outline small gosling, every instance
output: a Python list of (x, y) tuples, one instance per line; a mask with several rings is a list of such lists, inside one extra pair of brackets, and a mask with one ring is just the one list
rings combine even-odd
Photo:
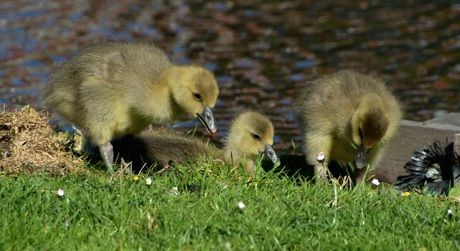
[(321, 77), (302, 90), (294, 103), (294, 110), (304, 135), (307, 164), (315, 165), (315, 175), (321, 178), (326, 178), (326, 171), (316, 158), (317, 152), (324, 152), (325, 162), (323, 166), (327, 167), (327, 163), (333, 160), (343, 163), (356, 162), (356, 167), (354, 173), (355, 184), (361, 183), (367, 170), (367, 163), (373, 168), (379, 163), (388, 144), (395, 134), (399, 126), (402, 115), (400, 104), (385, 85), (384, 81), (372, 75), (366, 75), (350, 70), (343, 70), (336, 73)]
[(42, 92), (46, 106), (54, 109), (63, 117), (82, 128), (93, 144), (97, 145), (109, 171), (113, 172), (112, 166), (113, 160), (113, 147), (110, 142), (114, 137), (139, 133), (152, 123), (162, 124), (172, 121), (184, 113), (188, 113), (199, 119), (211, 134), (217, 131), (213, 115), (210, 109), (214, 107), (219, 93), (217, 82), (213, 74), (209, 71), (199, 66), (191, 65), (174, 65), (163, 50), (150, 43), (108, 42), (86, 47), (76, 56), (64, 64), (53, 74), (49, 84), (45, 86)]
[(162, 168), (170, 163), (184, 163), (194, 158), (205, 156), (222, 160), (230, 164), (239, 165), (243, 166), (248, 173), (254, 176), (257, 160), (261, 153), (270, 160), (273, 164), (279, 164), (278, 158), (272, 146), (274, 134), (274, 127), (267, 117), (257, 112), (251, 111), (246, 111), (239, 115), (234, 121), (231, 126), (226, 139), (224, 148), (220, 149), (211, 143), (207, 143), (200, 139), (192, 136), (185, 136), (176, 134), (155, 132), (153, 133), (146, 133), (133, 137), (124, 138), (117, 139), (112, 142), (116, 153), (126, 161), (132, 161), (134, 166), (138, 167), (144, 165), (151, 166), (156, 164)]

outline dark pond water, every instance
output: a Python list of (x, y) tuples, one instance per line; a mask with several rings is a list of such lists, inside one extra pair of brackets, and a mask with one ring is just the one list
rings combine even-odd
[(287, 1), (280, 3), (268, 3), (261, 1), (162, 1), (128, 0), (115, 1), (65, 0), (16, 0), (0, 2), (0, 103), (4, 103), (6, 108), (16, 108), (29, 104), (40, 109), (39, 88), (47, 82), (52, 69), (71, 57), (81, 46), (109, 40), (152, 41), (165, 48), (175, 62), (200, 64), (215, 72), (219, 82), (221, 93), (215, 112), (220, 132), (213, 137), (216, 141), (225, 134), (227, 125), (235, 115), (245, 109), (259, 110), (271, 117), (276, 129), (276, 149), (292, 150), (292, 143), (300, 145), (300, 137), (291, 109), (291, 100), (309, 78), (347, 68), (353, 68), (366, 73), (377, 73), (387, 80), (388, 84), (404, 105), (406, 120), (426, 120), (446, 113), (460, 111), (460, 4), (455, 1)]

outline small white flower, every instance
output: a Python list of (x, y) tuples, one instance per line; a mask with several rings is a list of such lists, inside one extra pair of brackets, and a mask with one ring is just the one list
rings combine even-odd
[(447, 214), (451, 215), (452, 214), (452, 210), (450, 209), (448, 209), (447, 212)]
[(152, 180), (151, 177), (147, 177), (145, 183), (146, 181), (146, 185), (149, 186), (152, 184)]
[(239, 208), (239, 209), (243, 210), (245, 208), (245, 204), (244, 203), (240, 201), (240, 202), (237, 203), (237, 204)]
[(325, 159), (324, 152), (320, 152), (316, 154), (316, 158), (318, 162), (322, 163)]
[(179, 194), (178, 187), (173, 187), (172, 189), (168, 191), (169, 193), (175, 196), (178, 196)]
[(376, 186), (379, 186), (380, 185), (380, 181), (378, 179), (374, 178), (375, 179), (372, 179), (371, 183)]
[(64, 189), (60, 188), (57, 193), (59, 195), (57, 196), (63, 197), (64, 195)]

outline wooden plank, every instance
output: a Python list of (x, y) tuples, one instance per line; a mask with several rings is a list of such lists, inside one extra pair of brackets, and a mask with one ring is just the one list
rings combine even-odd
[(460, 133), (456, 133), (458, 134), (455, 134), (454, 139), (454, 149), (457, 155), (460, 156)]
[[(437, 140), (446, 145), (456, 140), (456, 142), (460, 142), (459, 136), (460, 132), (460, 113), (451, 113), (439, 118), (424, 122), (402, 121), (400, 129), (394, 139), (390, 144), (384, 158), (377, 169), (372, 172), (378, 180), (394, 183), (399, 175), (406, 175), (404, 166), (410, 159), (413, 153), (417, 149), (421, 149)], [(457, 143), (457, 153), (460, 153), (460, 151)]]

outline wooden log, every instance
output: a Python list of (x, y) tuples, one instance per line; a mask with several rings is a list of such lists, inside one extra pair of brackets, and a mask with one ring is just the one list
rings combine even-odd
[(398, 176), (407, 174), (404, 168), (404, 166), (410, 159), (413, 153), (417, 149), (421, 149), (437, 140), (446, 146), (450, 143), (455, 141), (457, 154), (460, 154), (460, 113), (450, 113), (441, 117), (424, 122), (418, 122), (403, 120), (397, 134), (390, 144), (381, 163), (379, 165), (376, 170), (372, 171), (376, 178), (382, 181), (390, 183), (394, 183)]

